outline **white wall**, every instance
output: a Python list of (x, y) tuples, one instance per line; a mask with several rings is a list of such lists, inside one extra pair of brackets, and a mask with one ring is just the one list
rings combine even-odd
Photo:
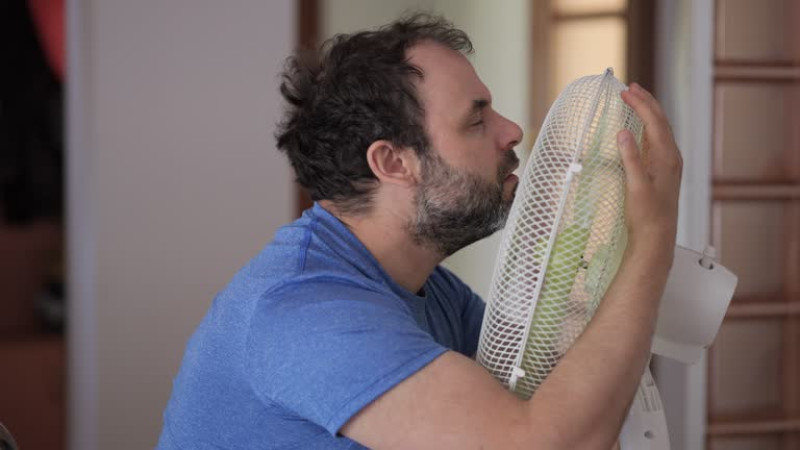
[(424, 10), (431, 11), (435, 0), (395, 0), (391, 1), (369, 0), (319, 0), (320, 16), (320, 36), (322, 41), (340, 33), (348, 33), (359, 30), (377, 27), (388, 23), (401, 16), (404, 12), (412, 10)]
[(138, 1), (119, 0), (75, 1), (68, 4), (68, 189), (70, 449), (151, 449), (161, 428), (161, 416), (187, 339), (211, 301), (233, 273), (268, 241), (277, 227), (291, 219), (294, 205), (289, 164), (274, 148), (273, 130), (280, 108), (277, 73), (295, 43), (295, 1), (240, 1), (233, 4), (208, 0)]
[[(321, 36), (325, 39), (335, 34), (380, 26), (390, 22), (409, 10), (422, 10), (441, 14), (468, 33), (474, 44), (476, 51), (471, 59), (479, 75), (493, 93), (494, 108), (526, 129), (529, 123), (529, 73), (531, 37), (529, 33), (531, 18), (529, 2), (525, 0), (499, 0), (491, 2), (479, 0), (401, 0), (390, 2), (367, 0), (321, 0), (322, 17)], [(478, 293), (487, 296), (500, 238), (499, 233), (491, 237), (467, 247), (446, 260), (445, 265), (454, 271)], [(526, 135), (524, 143), (517, 148), (521, 158), (526, 155), (533, 143), (532, 136)]]

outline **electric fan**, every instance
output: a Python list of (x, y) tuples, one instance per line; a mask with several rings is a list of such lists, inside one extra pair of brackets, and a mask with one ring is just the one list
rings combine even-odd
[[(608, 68), (602, 75), (584, 77), (573, 82), (560, 94), (548, 113), (520, 182), (503, 236), (492, 280), (476, 359), (510, 390), (522, 398), (529, 399), (588, 324), (618, 269), (627, 244), (627, 231), (624, 214), (625, 178), (615, 135), (621, 130), (629, 129), (641, 144), (643, 125), (632, 109), (621, 100), (620, 94), (625, 87)], [(736, 285), (736, 277), (713, 260), (712, 248), (701, 254), (677, 246), (674, 262), (661, 304), (652, 349), (654, 353), (672, 357), (687, 363), (695, 362), (716, 335)], [(644, 374), (620, 437), (622, 449), (669, 449), (669, 443), (660, 396), (648, 368)]]

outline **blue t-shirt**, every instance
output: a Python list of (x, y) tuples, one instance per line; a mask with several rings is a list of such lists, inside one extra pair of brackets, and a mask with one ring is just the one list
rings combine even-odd
[(331, 449), (364, 448), (356, 442), (337, 434), (342, 426), (361, 409), (449, 349), (471, 356), (475, 353), (485, 304), (462, 282), (445, 268), (437, 267), (416, 296), (394, 282), (360, 241), (338, 220), (317, 203), (298, 220), (280, 229), (272, 242), (234, 277), (231, 282), (217, 297), (189, 342), (164, 415), (164, 423), (158, 449)]

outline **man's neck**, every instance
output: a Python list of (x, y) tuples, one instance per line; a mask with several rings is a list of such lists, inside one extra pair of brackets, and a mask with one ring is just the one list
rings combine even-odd
[(383, 210), (376, 208), (366, 214), (352, 215), (342, 214), (331, 202), (322, 200), (320, 205), (344, 223), (350, 230), (365, 246), (377, 260), (390, 277), (397, 283), (412, 293), (417, 294), (435, 268), (444, 258), (438, 253), (414, 241), (407, 228), (408, 218), (394, 210)]

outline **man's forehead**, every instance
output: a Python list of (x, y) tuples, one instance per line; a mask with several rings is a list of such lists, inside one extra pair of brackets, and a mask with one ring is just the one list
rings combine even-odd
[(491, 101), (491, 95), (488, 89), (481, 81), (470, 62), (464, 55), (441, 44), (427, 41), (417, 44), (408, 50), (409, 62), (419, 68), (422, 72), (422, 79), (416, 81), (423, 94), (436, 94), (455, 97), (449, 101), (459, 101), (463, 107), (472, 107), (474, 101)]

